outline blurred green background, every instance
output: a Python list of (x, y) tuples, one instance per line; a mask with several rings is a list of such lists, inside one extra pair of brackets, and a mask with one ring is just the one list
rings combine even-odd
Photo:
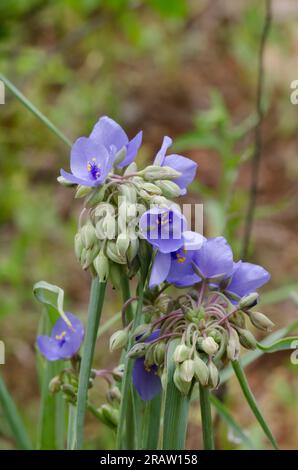
[[(199, 165), (197, 178), (189, 192), (187, 201), (204, 203), (205, 235), (227, 235), (236, 253), (240, 254), (250, 178), (249, 162), (253, 141), (252, 127), (255, 122), (255, 101), (257, 58), (264, 13), (263, 2), (251, 0), (184, 0), (66, 0), (62, 2), (31, 0), (0, 0), (0, 70), (71, 140), (89, 133), (99, 116), (106, 114), (119, 121), (131, 137), (141, 128), (144, 132), (144, 144), (138, 159), (148, 162), (152, 159), (165, 134), (175, 138), (175, 150), (196, 160)], [(0, 105), (0, 337), (6, 344), (6, 363), (0, 368), (34, 439), (36, 431), (39, 398), (35, 364), (35, 337), (41, 310), (32, 297), (32, 284), (42, 279), (62, 287), (66, 294), (66, 307), (84, 318), (88, 296), (89, 279), (76, 262), (73, 253), (73, 239), (81, 203), (73, 200), (73, 192), (59, 186), (56, 181), (61, 167), (68, 168), (69, 149), (7, 91), (5, 105)], [(298, 77), (298, 5), (296, 0), (273, 1), (273, 22), (265, 58), (266, 87), (265, 96), (264, 150), (261, 168), (258, 203), (250, 260), (264, 265), (273, 275), (263, 297), (264, 310), (280, 328), (297, 319), (298, 287), (297, 203), (298, 149), (298, 107), (290, 103), (290, 83)], [(260, 358), (247, 372), (251, 385), (282, 448), (298, 448), (297, 366), (291, 365), (289, 352)], [(257, 447), (268, 447), (233, 379), (228, 386), (227, 402), (237, 420), (252, 435)], [(89, 448), (111, 448), (113, 439), (111, 433), (89, 416), (87, 429)], [(217, 444), (220, 448), (242, 448), (225, 423), (216, 420)], [(189, 449), (197, 449), (200, 433), (199, 412), (197, 404), (191, 415), (187, 444)], [(107, 334), (97, 352), (96, 366), (116, 365), (118, 357), (107, 353)], [(103, 316), (107, 319), (120, 308), (119, 299), (110, 291)], [(0, 417), (0, 448), (14, 448), (5, 423)], [(94, 398), (99, 404), (104, 400), (105, 384), (98, 380), (93, 391)]]

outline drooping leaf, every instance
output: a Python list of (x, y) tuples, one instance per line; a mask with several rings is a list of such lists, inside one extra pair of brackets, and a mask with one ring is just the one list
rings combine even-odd
[(64, 312), (63, 306), (64, 300), (64, 291), (59, 287), (46, 282), (47, 281), (38, 281), (33, 287), (33, 292), (37, 300), (46, 307), (52, 326), (56, 322), (60, 315), (66, 323), (70, 326), (72, 325)]

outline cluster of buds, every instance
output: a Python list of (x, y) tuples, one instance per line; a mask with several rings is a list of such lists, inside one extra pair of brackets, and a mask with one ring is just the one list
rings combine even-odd
[[(238, 360), (240, 354), (241, 346), (246, 349), (256, 349), (257, 341), (253, 334), (247, 327), (248, 320), (257, 328), (267, 332), (272, 329), (273, 323), (263, 314), (252, 309), (257, 304), (258, 294), (252, 293), (244, 297), (236, 303), (232, 303), (227, 296), (221, 292), (212, 290), (202, 283), (198, 291), (192, 290), (186, 295), (180, 296), (175, 302), (175, 309), (146, 324), (140, 326), (134, 331), (135, 343), (128, 353), (129, 357), (138, 359), (142, 358), (145, 371), (150, 372), (153, 368), (156, 375), (161, 378), (161, 384), (165, 386), (167, 375), (166, 367), (169, 342), (173, 341), (177, 343), (173, 356), (175, 367), (173, 378), (174, 383), (181, 393), (187, 395), (196, 383), (211, 389), (216, 389), (220, 382), (220, 370), (230, 361)], [(150, 388), (152, 374), (147, 373), (147, 387)], [(134, 384), (138, 390), (138, 376), (134, 375)], [(144, 374), (141, 380), (144, 382)]]
[(169, 198), (179, 195), (181, 189), (173, 180), (181, 174), (172, 168), (151, 165), (139, 172), (134, 161), (126, 170), (123, 175), (112, 174), (107, 178), (107, 182), (98, 188), (78, 186), (76, 197), (85, 197), (85, 203), (80, 219), (79, 229), (75, 236), (74, 244), (76, 257), (84, 270), (89, 269), (98, 275), (100, 281), (106, 281), (109, 276), (111, 264), (127, 265), (130, 271), (134, 273), (138, 270), (137, 258), (142, 240), (138, 225), (141, 216), (150, 206), (167, 207), (173, 206), (173, 202)]

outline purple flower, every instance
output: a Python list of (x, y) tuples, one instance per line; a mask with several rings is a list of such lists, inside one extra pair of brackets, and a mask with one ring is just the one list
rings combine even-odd
[(51, 336), (38, 336), (37, 343), (39, 350), (49, 361), (62, 360), (69, 359), (75, 355), (79, 349), (83, 340), (84, 334), (84, 328), (82, 322), (70, 312), (66, 312), (66, 317), (70, 320), (72, 327), (68, 326), (62, 318), (59, 318), (52, 330)]
[(185, 231), (182, 235), (182, 239), (183, 245), (178, 249), (170, 253), (163, 253), (158, 251), (155, 257), (150, 276), (149, 287), (151, 288), (159, 284), (165, 280), (179, 287), (187, 287), (199, 282), (200, 279), (193, 269), (192, 262), (197, 251), (202, 245), (205, 239), (202, 235), (196, 233), (191, 231)]
[(149, 210), (143, 214), (139, 222), (140, 234), (152, 245), (162, 253), (169, 253), (175, 251), (181, 247), (184, 243), (182, 235), (185, 230), (187, 225), (185, 217), (181, 213), (174, 209), (170, 208), (158, 208), (156, 207)]
[(125, 149), (125, 157), (117, 165), (117, 167), (122, 168), (130, 164), (134, 160), (136, 156), (142, 141), (142, 130), (130, 141), (124, 130), (113, 120), (106, 116), (102, 116), (95, 125), (89, 137), (96, 143), (103, 146), (111, 153), (115, 155), (117, 160), (117, 153)]
[(231, 274), (231, 279), (228, 285), (225, 289), (227, 293), (238, 296), (240, 298), (249, 294), (253, 292), (260, 287), (270, 280), (270, 274), (262, 267), (258, 265), (246, 262), (239, 261), (233, 265), (233, 270)]
[(70, 163), (71, 173), (66, 172), (61, 168), (61, 175), (71, 183), (94, 187), (102, 184), (106, 178), (117, 158), (117, 153), (124, 151), (124, 158), (117, 165), (120, 169), (133, 161), (141, 144), (142, 138), (142, 132), (140, 132), (130, 141), (122, 128), (114, 121), (106, 116), (103, 116), (94, 127), (89, 137), (81, 137), (72, 145)]
[[(150, 368), (146, 366), (144, 358), (137, 358), (135, 361), (132, 374), (133, 383), (137, 391), (141, 398), (145, 401), (153, 399), (156, 395), (160, 393), (161, 389), (161, 382), (160, 378), (157, 374), (157, 366), (155, 365), (150, 366)], [(147, 343), (153, 341), (159, 337), (160, 330), (156, 330), (148, 337), (143, 341)]]
[(193, 262), (197, 267), (199, 271), (205, 279), (217, 281), (216, 280), (230, 276), (233, 270), (233, 254), (231, 248), (224, 237), (209, 238), (204, 242), (201, 248), (194, 253)]
[(180, 187), (181, 191), (181, 195), (186, 194), (186, 189), (188, 185), (192, 182), (195, 177), (197, 169), (197, 164), (190, 159), (177, 154), (173, 154), (166, 156), (167, 149), (172, 145), (172, 140), (169, 136), (165, 136), (161, 147), (154, 160), (154, 165), (167, 166), (172, 168), (181, 173), (181, 175), (173, 181)]

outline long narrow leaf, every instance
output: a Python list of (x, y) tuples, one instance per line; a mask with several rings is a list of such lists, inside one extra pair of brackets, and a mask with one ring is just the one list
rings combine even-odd
[(247, 402), (265, 434), (275, 449), (278, 449), (277, 444), (268, 425), (263, 416), (260, 410), (253, 394), (251, 390), (247, 380), (244, 372), (239, 361), (233, 361), (232, 364), (234, 371)]
[(67, 145), (70, 146), (72, 145), (69, 139), (40, 111), (15, 87), (15, 85), (2, 74), (0, 74), (0, 79), (5, 85), (22, 104), (31, 112), (57, 136)]
[(19, 449), (27, 450), (32, 449), (32, 444), (28, 435), (21, 417), (18, 412), (17, 408), (11, 396), (8, 391), (4, 382), (0, 375), (0, 403), (3, 414), (7, 421), (11, 430), (13, 436)]
[(184, 449), (187, 427), (187, 423), (190, 398), (182, 395), (175, 385), (173, 379), (175, 368), (175, 364), (173, 360), (173, 354), (178, 342), (175, 340), (169, 344), (167, 355), (167, 380), (164, 413), (162, 449), (165, 450), (179, 450)]
[(298, 336), (291, 336), (293, 337), (288, 337), (280, 339), (269, 345), (264, 345), (260, 343), (257, 344), (258, 348), (265, 352), (266, 353), (272, 353), (285, 350), (297, 349), (298, 341)]
[(210, 394), (210, 401), (212, 404), (216, 409), (218, 413), (225, 422), (249, 449), (255, 449), (255, 447), (253, 443), (250, 439), (234, 419), (225, 405), (212, 394)]

